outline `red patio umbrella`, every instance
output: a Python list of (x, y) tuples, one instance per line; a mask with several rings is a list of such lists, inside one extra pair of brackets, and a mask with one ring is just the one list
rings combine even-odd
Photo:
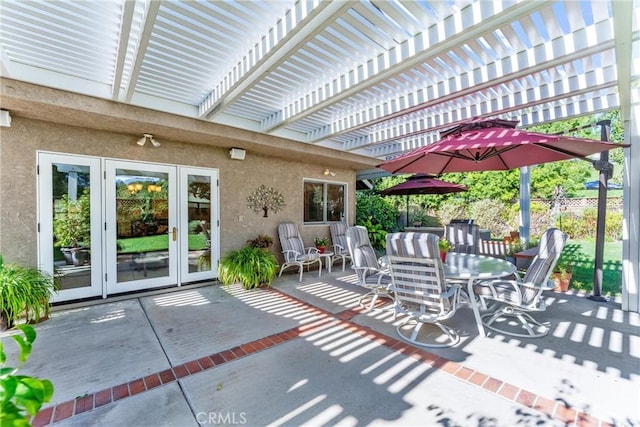
[(381, 191), (381, 195), (405, 195), (428, 194), (446, 194), (466, 191), (467, 187), (463, 185), (440, 180), (432, 176), (425, 174), (417, 174), (410, 177), (405, 181), (401, 183)]
[(424, 174), (417, 174), (410, 177), (405, 181), (401, 183), (381, 191), (381, 194), (385, 196), (394, 195), (407, 195), (407, 227), (409, 220), (409, 195), (430, 194), (446, 194), (467, 191), (467, 187), (463, 185), (440, 180), (432, 176)]
[(508, 170), (531, 165), (575, 158), (584, 158), (589, 155), (624, 146), (607, 142), (556, 135), (543, 134), (516, 129), (517, 121), (494, 119), (496, 120), (473, 120), (443, 132), (440, 141), (411, 151), (399, 157), (387, 161), (377, 166), (392, 173), (430, 173), (439, 175), (444, 173), (497, 170)]

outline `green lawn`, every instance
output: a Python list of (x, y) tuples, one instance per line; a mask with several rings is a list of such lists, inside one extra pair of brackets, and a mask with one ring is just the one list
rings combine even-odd
[[(573, 267), (573, 276), (571, 282), (570, 287), (576, 289), (583, 289), (587, 291), (591, 291), (593, 287), (593, 277), (595, 254), (595, 241), (581, 241), (569, 240), (565, 246), (562, 257), (568, 261)], [(602, 295), (616, 295), (621, 293), (622, 275), (622, 242), (605, 242), (603, 261), (603, 284)]]
[[(577, 191), (574, 197), (597, 198), (598, 196), (598, 190), (588, 190), (585, 189)], [(607, 197), (622, 197), (623, 195), (623, 190), (608, 190), (607, 193)]]
[[(138, 253), (159, 251), (168, 249), (168, 241), (169, 235), (165, 234), (157, 235), (118, 239), (117, 241), (119, 248), (119, 253)], [(189, 250), (195, 250), (207, 248), (205, 236), (200, 234), (196, 235), (189, 235)]]

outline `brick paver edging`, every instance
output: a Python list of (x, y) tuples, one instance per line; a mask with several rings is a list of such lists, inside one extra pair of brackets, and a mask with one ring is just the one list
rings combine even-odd
[(566, 406), (561, 402), (549, 399), (464, 366), (460, 363), (441, 357), (400, 340), (375, 331), (370, 328), (355, 323), (350, 320), (366, 309), (360, 307), (343, 311), (335, 315), (273, 288), (268, 291), (276, 293), (280, 298), (294, 303), (299, 307), (319, 316), (317, 321), (265, 337), (207, 356), (178, 365), (169, 369), (121, 384), (40, 410), (32, 421), (34, 427), (47, 426), (60, 421), (175, 381), (187, 376), (195, 374), (300, 337), (310, 335), (329, 324), (342, 327), (350, 331), (451, 375), (463, 381), (549, 417), (563, 422), (568, 425), (603, 427), (614, 425)]

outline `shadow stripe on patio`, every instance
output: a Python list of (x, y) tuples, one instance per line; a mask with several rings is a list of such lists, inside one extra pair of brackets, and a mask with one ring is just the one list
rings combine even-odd
[(294, 339), (308, 337), (323, 330), (329, 326), (342, 328), (434, 368), (451, 375), (460, 380), (478, 387), (487, 392), (491, 393), (569, 425), (573, 424), (581, 426), (610, 426), (610, 423), (569, 407), (558, 401), (541, 396), (499, 379), (469, 368), (458, 362), (452, 361), (424, 350), (350, 321), (365, 309), (358, 307), (333, 314), (281, 291), (272, 288), (265, 291), (274, 293), (284, 301), (295, 303), (298, 307), (320, 316), (318, 320), (236, 346), (210, 355), (195, 359), (162, 371), (61, 403), (41, 409), (32, 421), (33, 427), (46, 426), (164, 385), (249, 355), (265, 350)]

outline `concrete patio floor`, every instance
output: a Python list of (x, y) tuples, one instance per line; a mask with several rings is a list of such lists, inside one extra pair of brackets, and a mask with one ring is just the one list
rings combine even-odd
[[(355, 275), (336, 266), (332, 274), (305, 273), (301, 283), (293, 273), (276, 280), (272, 288), (245, 291), (238, 286), (192, 286), (168, 293), (137, 297), (82, 307), (56, 309), (49, 320), (35, 326), (38, 335), (31, 358), (22, 373), (51, 379), (55, 388), (54, 400), (40, 411), (33, 425), (86, 426), (192, 426), (203, 425), (294, 426), (309, 425), (486, 426), (595, 425), (640, 426), (640, 315), (621, 311), (617, 302), (595, 303), (582, 295), (549, 293), (547, 311), (536, 317), (551, 321), (551, 334), (540, 339), (516, 339), (489, 332), (487, 339), (479, 337), (470, 308), (462, 306), (449, 322), (464, 335), (458, 347), (443, 349), (419, 349), (399, 340), (395, 330), (400, 319), (394, 321), (389, 310), (364, 311), (355, 303), (364, 290), (355, 284)], [(13, 362), (17, 352), (6, 331), (2, 335), (8, 357)]]

